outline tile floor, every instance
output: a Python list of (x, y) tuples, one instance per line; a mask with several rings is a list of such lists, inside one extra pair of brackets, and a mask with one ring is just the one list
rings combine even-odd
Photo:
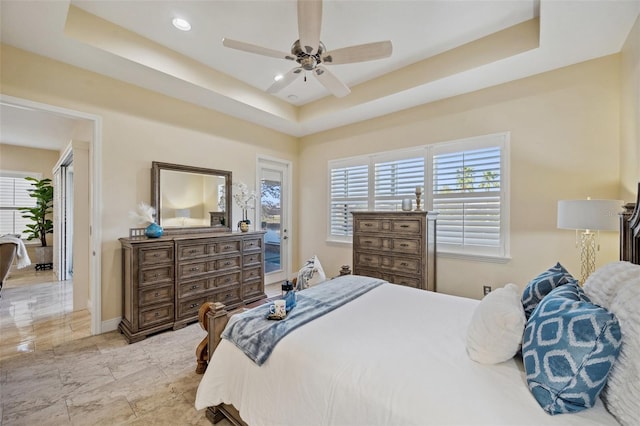
[[(89, 337), (89, 312), (71, 313), (70, 282), (49, 282), (34, 284), (6, 282), (0, 301), (0, 425), (208, 425), (204, 410), (196, 411), (194, 407), (195, 395), (201, 376), (195, 373), (195, 348), (206, 333), (196, 323), (180, 330), (164, 332), (137, 343), (129, 345), (117, 331)], [(230, 426), (226, 421), (218, 425)]]

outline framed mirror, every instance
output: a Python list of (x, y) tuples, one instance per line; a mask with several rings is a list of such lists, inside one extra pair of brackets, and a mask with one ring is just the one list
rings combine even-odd
[(151, 182), (152, 186), (151, 205), (156, 209), (157, 223), (163, 227), (166, 233), (179, 232), (230, 232), (231, 208), (231, 196), (232, 180), (232, 173), (228, 171), (157, 162), (153, 161), (151, 172)]

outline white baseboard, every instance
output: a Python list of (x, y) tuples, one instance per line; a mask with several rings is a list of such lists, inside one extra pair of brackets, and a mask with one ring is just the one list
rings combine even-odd
[(118, 317), (113, 319), (102, 321), (101, 326), (101, 332), (104, 333), (117, 330), (119, 324), (122, 318)]

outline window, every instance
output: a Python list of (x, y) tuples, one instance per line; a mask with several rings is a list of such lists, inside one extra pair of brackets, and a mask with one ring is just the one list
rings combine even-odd
[(36, 203), (35, 199), (29, 196), (28, 190), (32, 188), (32, 183), (23, 178), (27, 176), (32, 176), (39, 179), (42, 176), (38, 174), (27, 174), (15, 172), (0, 172), (0, 235), (9, 234), (21, 234), (24, 238), (24, 231), (30, 220), (22, 218), (22, 212), (16, 210), (21, 207), (35, 207)]
[(438, 212), (438, 251), (442, 253), (500, 258), (508, 257), (508, 134), (504, 133), (424, 146), (409, 150), (393, 151), (346, 159), (329, 161), (330, 191), (329, 240), (351, 242), (352, 224), (351, 212), (358, 210), (380, 210), (395, 211), (400, 210), (401, 200), (405, 198), (415, 199), (415, 186), (424, 186), (424, 205)]

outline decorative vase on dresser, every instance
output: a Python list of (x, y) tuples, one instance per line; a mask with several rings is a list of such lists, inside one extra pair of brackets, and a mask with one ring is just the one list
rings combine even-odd
[(123, 317), (119, 328), (129, 343), (139, 341), (154, 333), (168, 329), (177, 329), (196, 321), (200, 306), (207, 301), (224, 303), (231, 309), (253, 302), (266, 296), (264, 292), (264, 232), (228, 233), (191, 233), (167, 235), (157, 238), (137, 237), (121, 238), (123, 286)]
[(380, 278), (393, 283), (436, 292), (436, 221), (437, 213), (424, 211), (398, 212), (369, 212), (353, 212), (353, 256), (354, 274)]

